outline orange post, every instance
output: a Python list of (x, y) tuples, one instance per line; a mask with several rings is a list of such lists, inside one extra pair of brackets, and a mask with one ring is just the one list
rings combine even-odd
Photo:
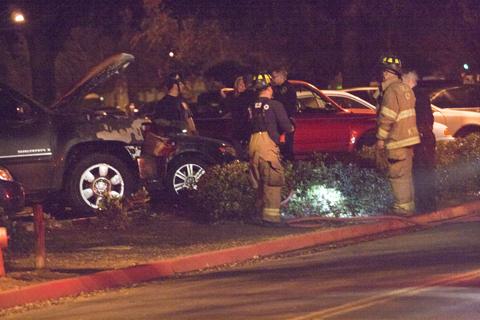
[(4, 263), (3, 257), (2, 248), (6, 248), (8, 244), (8, 239), (7, 232), (6, 228), (2, 227), (0, 227), (0, 277), (1, 277), (5, 276), (5, 272)]
[(45, 225), (43, 208), (41, 204), (36, 204), (33, 206), (34, 220), (34, 225), (36, 241), (35, 248), (35, 269), (41, 269), (45, 268), (46, 253), (45, 244)]

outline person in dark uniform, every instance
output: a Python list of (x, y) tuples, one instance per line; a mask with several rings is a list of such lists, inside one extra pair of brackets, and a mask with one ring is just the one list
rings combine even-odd
[(232, 128), (231, 141), (241, 159), (247, 157), (245, 147), (248, 141), (250, 134), (248, 119), (248, 108), (255, 98), (251, 90), (248, 90), (245, 76), (238, 76), (234, 83), (234, 90), (233, 94), (227, 95), (221, 90), (221, 94), (224, 99), (224, 105), (226, 110), (231, 113), (232, 123)]
[(260, 74), (254, 77), (254, 87), (259, 96), (249, 108), (249, 115), (251, 130), (251, 135), (249, 143), (249, 179), (253, 188), (257, 190), (257, 199), (256, 206), (261, 215), (262, 224), (275, 225), (283, 225), (280, 212), (281, 194), (281, 190), (285, 183), (284, 170), (280, 158), (280, 151), (278, 146), (280, 142), (280, 135), (283, 133), (292, 133), (294, 128), (282, 104), (276, 100), (272, 100), (273, 94), (273, 90), (271, 86), (271, 76), (268, 74)]
[[(272, 71), (272, 75), (273, 87), (274, 92), (273, 95), (274, 99), (282, 103), (286, 111), (289, 118), (292, 119), (296, 112), (296, 106), (297, 100), (295, 88), (287, 81), (288, 77), (288, 73), (285, 68), (281, 67), (282, 68), (277, 68)], [(281, 149), (283, 157), (287, 160), (294, 161), (293, 148), (293, 133), (287, 133), (285, 137), (285, 143), (281, 145)]]
[(433, 132), (433, 127), (434, 119), (431, 107), (430, 99), (427, 93), (420, 90), (416, 87), (418, 77), (416, 73), (412, 71), (407, 73), (402, 76), (402, 81), (412, 88), (416, 98), (415, 108), (416, 114), (416, 122), (420, 137), (421, 143), (414, 146), (413, 171), (416, 209), (418, 213), (432, 212), (437, 210), (436, 202), (435, 173), (435, 153), (436, 141)]
[(188, 105), (184, 100), (182, 96), (185, 86), (182, 78), (179, 73), (171, 73), (166, 80), (167, 94), (159, 101), (155, 104), (152, 117), (157, 127), (161, 127), (174, 128), (190, 135), (198, 135), (193, 119), (193, 115)]

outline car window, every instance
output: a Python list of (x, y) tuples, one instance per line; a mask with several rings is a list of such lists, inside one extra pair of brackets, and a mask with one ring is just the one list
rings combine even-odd
[[(210, 92), (205, 92), (199, 95), (197, 99), (197, 103), (191, 105), (192, 112), (193, 112), (196, 119), (207, 118), (222, 118), (230, 111), (226, 109), (225, 100), (221, 97), (218, 91), (208, 91)], [(233, 93), (227, 93), (228, 95)]]
[(465, 87), (465, 103), (466, 103), (465, 107), (479, 107), (480, 105), (480, 92), (479, 87), (475, 86), (467, 86), (469, 87)]
[(34, 113), (31, 107), (26, 103), (15, 98), (6, 90), (0, 88), (0, 111), (2, 115), (1, 120), (6, 121), (21, 121), (29, 119), (33, 117)]
[(348, 97), (336, 96), (329, 96), (330, 98), (336, 102), (341, 106), (346, 109), (370, 109), (369, 107), (355, 100)]
[(362, 90), (364, 91), (358, 90), (354, 90), (356, 91), (345, 91), (356, 96), (368, 102), (374, 106), (376, 106), (377, 102), (375, 96), (375, 92), (376, 94), (377, 90)]
[(306, 112), (306, 113), (311, 112), (331, 112), (337, 110), (334, 108), (332, 108), (331, 104), (324, 100), (317, 94), (311, 91), (305, 90), (297, 91), (297, 102), (298, 100), (297, 110), (299, 113)]
[(462, 108), (475, 107), (480, 105), (480, 95), (476, 87), (472, 86), (467, 86), (463, 87), (458, 87), (446, 89), (437, 92), (432, 95), (432, 103), (439, 107), (444, 108)]

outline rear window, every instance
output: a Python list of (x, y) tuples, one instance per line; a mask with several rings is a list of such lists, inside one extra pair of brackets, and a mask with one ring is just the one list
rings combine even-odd
[(480, 106), (480, 87), (474, 86), (464, 86), (462, 87), (457, 87), (445, 89), (436, 92), (432, 94), (431, 99), (433, 104), (439, 107), (444, 108), (471, 108)]

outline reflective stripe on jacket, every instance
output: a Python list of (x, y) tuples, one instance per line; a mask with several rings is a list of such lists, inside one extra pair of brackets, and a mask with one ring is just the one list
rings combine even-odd
[(383, 98), (378, 115), (377, 122), (378, 129), (376, 137), (380, 140), (384, 140), (386, 149), (395, 149), (414, 145), (420, 143), (420, 137), (416, 126), (415, 99), (414, 93), (408, 85), (402, 83), (401, 79), (393, 79), (382, 82)]

